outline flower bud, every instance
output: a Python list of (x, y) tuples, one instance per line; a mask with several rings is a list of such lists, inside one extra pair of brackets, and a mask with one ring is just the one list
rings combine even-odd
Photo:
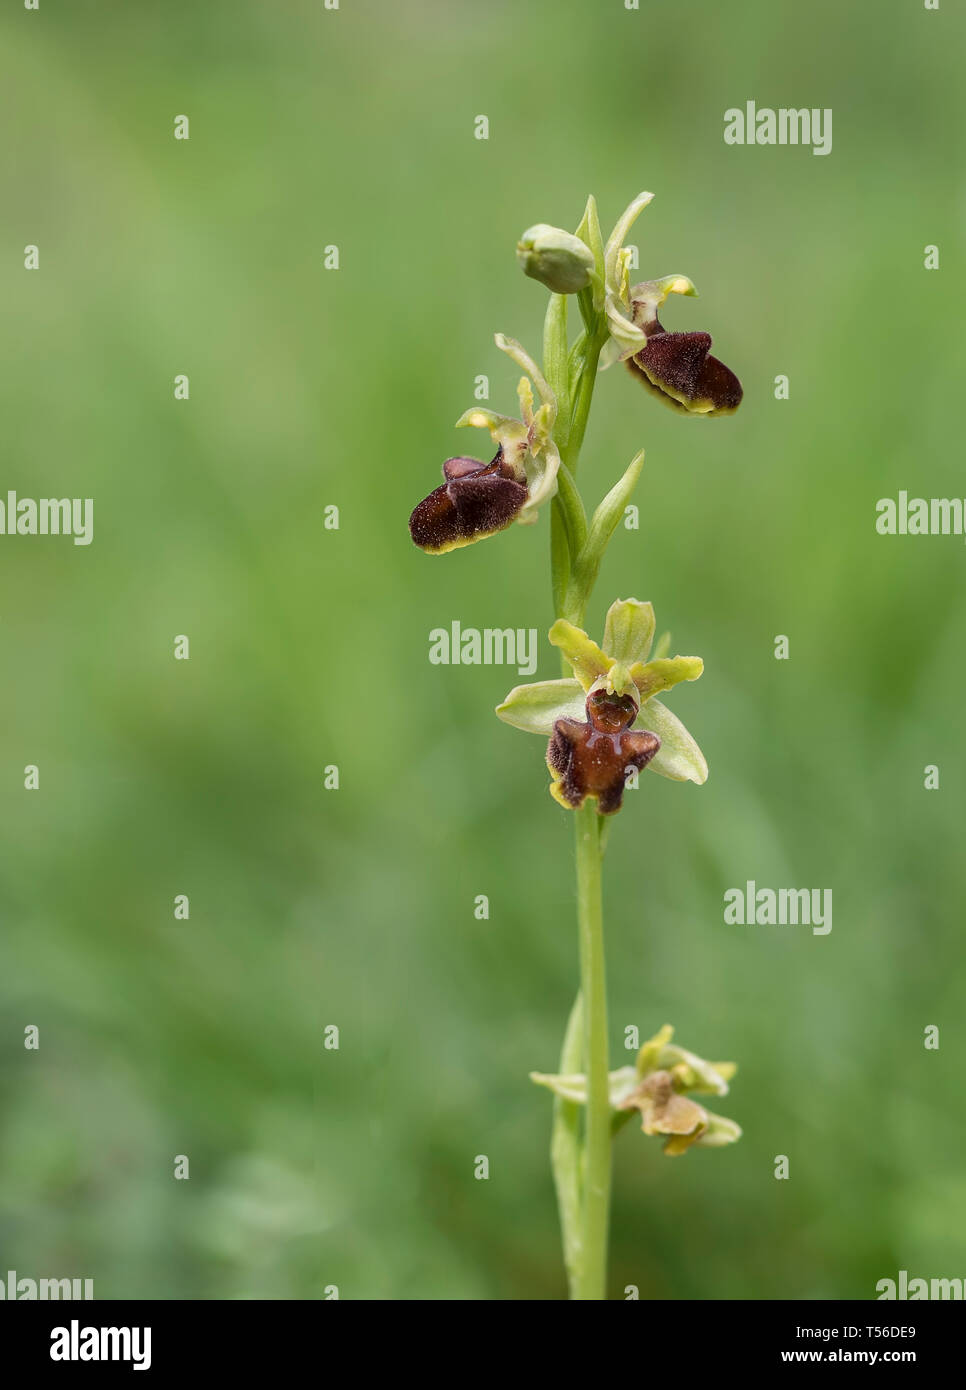
[(526, 275), (539, 281), (552, 291), (561, 294), (573, 294), (587, 287), (591, 281), (591, 274), (595, 269), (595, 259), (590, 249), (579, 237), (562, 229), (545, 224), (535, 224), (524, 233), (517, 245), (517, 260)]

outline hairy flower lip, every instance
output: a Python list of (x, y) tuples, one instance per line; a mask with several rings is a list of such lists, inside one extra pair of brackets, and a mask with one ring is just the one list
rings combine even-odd
[(490, 464), (465, 456), (458, 456), (445, 461), (442, 469), (445, 482), (435, 489), (415, 507), (409, 518), (410, 533), (414, 543), (428, 554), (440, 554), (469, 545), (508, 527), (518, 515), (528, 500), (529, 493), (516, 468), (506, 460), (502, 444)]
[(621, 810), (627, 772), (631, 768), (641, 771), (660, 749), (660, 737), (649, 731), (633, 731), (631, 727), (638, 715), (638, 703), (630, 697), (595, 689), (588, 694), (585, 703), (586, 720), (581, 722), (565, 718), (556, 720), (545, 758), (552, 776), (551, 793), (558, 802), (569, 809), (577, 809), (588, 796), (597, 798), (599, 814), (608, 815)]
[(642, 384), (671, 408), (690, 415), (716, 416), (735, 413), (743, 397), (743, 390), (737, 376), (719, 359), (710, 354), (712, 336), (702, 331), (668, 333), (656, 317), (642, 326), (648, 340), (640, 351), (627, 359), (628, 368)]

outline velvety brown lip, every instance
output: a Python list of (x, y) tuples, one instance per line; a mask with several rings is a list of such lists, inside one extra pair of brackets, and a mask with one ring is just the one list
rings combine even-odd
[(743, 394), (739, 379), (724, 363), (709, 353), (713, 338), (704, 332), (666, 333), (658, 323), (653, 331), (648, 331), (648, 340), (643, 349), (628, 360), (627, 364), (632, 373), (671, 407), (689, 414), (717, 415), (731, 413), (739, 407)]
[(627, 770), (631, 766), (641, 771), (660, 749), (660, 740), (654, 733), (629, 729), (637, 715), (637, 704), (630, 699), (598, 692), (586, 701), (587, 722), (565, 719), (557, 719), (547, 752), (547, 764), (558, 777), (559, 793), (571, 807), (579, 807), (588, 795), (597, 797), (599, 814), (613, 814), (621, 808)]
[(502, 447), (489, 465), (465, 456), (449, 459), (443, 464), (443, 474), (447, 481), (422, 500), (412, 512), (409, 522), (411, 536), (415, 544), (429, 553), (444, 553), (504, 529), (513, 521), (527, 500), (527, 490), (504, 461)]

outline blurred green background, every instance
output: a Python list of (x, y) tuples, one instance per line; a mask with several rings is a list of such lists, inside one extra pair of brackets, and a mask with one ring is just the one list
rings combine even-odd
[[(42, 1), (38, 13), (4, 7), (2, 41), (3, 494), (94, 497), (95, 541), (0, 537), (1, 718), (0, 1271), (94, 1278), (97, 1297), (281, 1297), (531, 1299), (564, 1294), (547, 1154), (549, 1103), (526, 1072), (553, 1068), (577, 975), (569, 820), (548, 796), (541, 746), (492, 717), (516, 670), (429, 665), (430, 628), (549, 626), (548, 519), (439, 560), (413, 550), (405, 519), (450, 454), (489, 446), (450, 427), (487, 373), (492, 409), (512, 409), (516, 372), (491, 344), (497, 329), (538, 347), (545, 293), (516, 269), (515, 239), (536, 220), (575, 226), (591, 190), (607, 227), (641, 187), (658, 194), (634, 230), (643, 276), (686, 272), (703, 297), (670, 306), (665, 326), (707, 328), (747, 392), (736, 418), (696, 423), (661, 409), (619, 367), (602, 376), (580, 471), (593, 503), (642, 445), (641, 530), (617, 532), (589, 616), (595, 633), (613, 597), (651, 598), (677, 649), (704, 655), (706, 676), (671, 701), (709, 756), (706, 788), (645, 778), (612, 830), (606, 889), (612, 1046), (619, 1065), (624, 1027), (674, 1023), (684, 1046), (741, 1063), (724, 1111), (745, 1127), (740, 1145), (669, 1161), (631, 1125), (618, 1141), (610, 1292), (653, 1298), (870, 1298), (882, 1276), (964, 1274), (963, 994), (964, 555), (962, 538), (878, 537), (874, 503), (897, 493), (962, 497), (963, 14), (877, 0), (648, 3), (490, 0), (490, 4), (213, 0), (206, 4)], [(724, 925), (722, 893), (746, 881), (834, 890), (833, 932)], [(760, 106), (833, 108), (833, 150), (724, 146), (723, 111), (752, 98)], [(23, 270), (24, 245), (40, 246), (40, 271)], [(190, 661), (173, 660), (175, 635), (190, 636)], [(923, 270), (925, 245), (940, 245), (940, 270)], [(24, 766), (40, 765), (40, 790), (24, 791)], [(25, 1025), (40, 1026), (40, 1051), (23, 1049)], [(190, 895), (190, 921), (172, 918), (178, 893)], [(790, 636), (790, 661), (774, 660), (775, 635)], [(473, 1179), (475, 1155), (490, 1157), (490, 1181)], [(190, 401), (174, 400), (176, 374), (190, 376)], [(173, 1179), (176, 1154), (190, 1157), (190, 1181)], [(924, 790), (925, 765), (939, 764), (940, 790)], [(340, 789), (323, 789), (325, 765), (339, 764)], [(542, 639), (539, 675), (558, 674)]]

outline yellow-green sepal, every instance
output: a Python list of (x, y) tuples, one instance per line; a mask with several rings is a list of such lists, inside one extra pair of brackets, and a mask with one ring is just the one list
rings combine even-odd
[(564, 718), (580, 721), (585, 718), (585, 692), (577, 679), (560, 679), (520, 685), (512, 689), (495, 711), (501, 720), (522, 731), (549, 737), (553, 732), (556, 720)]
[(643, 705), (633, 728), (653, 732), (661, 739), (661, 747), (648, 764), (648, 770), (674, 781), (690, 781), (701, 786), (708, 779), (708, 766), (701, 749), (681, 721), (665, 706), (655, 698), (651, 698)]
[(694, 681), (700, 677), (704, 668), (703, 659), (696, 657), (689, 657), (676, 656), (672, 658), (660, 658), (644, 663), (639, 661), (631, 669), (631, 675), (639, 691), (642, 704), (647, 701), (654, 695), (670, 689), (675, 685), (683, 681)]

